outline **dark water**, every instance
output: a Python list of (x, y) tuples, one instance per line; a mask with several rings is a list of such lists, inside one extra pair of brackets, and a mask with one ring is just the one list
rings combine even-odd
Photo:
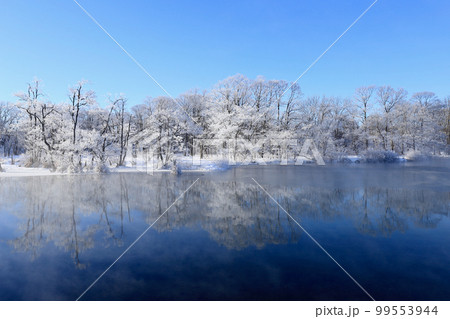
[(200, 180), (124, 255), (84, 296), (81, 300), (369, 300), (367, 295), (252, 181), (253, 176), (376, 300), (450, 300), (450, 160), (440, 160), (412, 164), (280, 167), (244, 167), (218, 173), (186, 174), (179, 177), (163, 174), (151, 176), (139, 173), (126, 175), (16, 178), (0, 178), (0, 300), (74, 300), (152, 223), (200, 176)]

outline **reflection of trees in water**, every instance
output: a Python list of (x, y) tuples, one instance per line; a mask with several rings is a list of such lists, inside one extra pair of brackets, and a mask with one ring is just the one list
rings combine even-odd
[[(151, 223), (163, 213), (175, 200), (179, 194), (191, 185), (193, 179), (159, 175), (125, 175), (56, 177), (42, 177), (2, 180), (0, 187), (0, 197), (5, 199), (1, 209), (14, 213), (20, 220), (18, 230), (21, 235), (10, 241), (16, 250), (30, 252), (33, 257), (38, 256), (40, 249), (50, 242), (70, 252), (77, 267), (84, 267), (79, 256), (96, 245), (123, 245), (125, 225), (145, 221), (146, 225)], [(302, 231), (257, 186), (248, 181), (212, 181), (205, 178), (201, 180), (162, 217), (153, 228), (159, 231), (168, 231), (183, 227), (193, 228), (198, 227), (206, 230), (215, 241), (229, 248), (238, 249), (253, 245), (259, 247), (269, 244), (282, 244), (298, 241)], [(444, 216), (448, 216), (449, 206), (449, 193), (418, 189), (404, 189), (366, 188), (360, 189), (293, 187), (272, 188), (268, 186), (269, 193), (300, 222), (304, 219), (315, 220), (331, 220), (343, 218), (352, 220), (359, 232), (371, 235), (388, 235), (396, 231), (405, 232), (410, 225), (429, 228), (435, 227)]]
[[(46, 244), (51, 243), (71, 253), (77, 267), (83, 268), (84, 266), (80, 261), (79, 257), (82, 252), (95, 246), (93, 235), (97, 232), (97, 225), (93, 224), (84, 227), (80, 226), (80, 202), (76, 195), (81, 192), (80, 185), (75, 178), (68, 177), (63, 180), (40, 178), (34, 178), (6, 180), (2, 184), (1, 190), (11, 190), (7, 196), (0, 194), (8, 198), (7, 203), (13, 204), (10, 209), (21, 221), (17, 231), (23, 234), (9, 242), (17, 249), (15, 250), (31, 252), (33, 258), (39, 257), (39, 252)], [(17, 187), (9, 188), (9, 183), (14, 183)]]
[(444, 216), (448, 216), (450, 208), (449, 194), (444, 192), (435, 192), (430, 190), (416, 189), (393, 189), (373, 187), (360, 189), (328, 189), (306, 188), (287, 189), (281, 192), (277, 200), (281, 203), (285, 200), (291, 201), (296, 208), (292, 214), (300, 218), (308, 218), (322, 220), (331, 220), (338, 217), (344, 217), (354, 220), (356, 228), (362, 233), (372, 235), (388, 235), (396, 231), (405, 232), (411, 223), (418, 227), (431, 228), (435, 227)]
[(197, 216), (192, 222), (200, 223), (202, 228), (208, 231), (214, 240), (230, 248), (241, 248), (253, 245), (261, 247), (267, 244), (281, 244), (298, 241), (301, 231), (285, 213), (280, 211), (278, 206), (274, 207), (268, 200), (267, 196), (259, 190), (257, 185), (235, 181), (229, 182), (211, 182), (207, 180), (200, 180), (196, 189), (197, 195), (192, 197), (192, 205), (197, 211)]
[(444, 216), (448, 216), (449, 207), (448, 193), (440, 192), (434, 192), (421, 189), (373, 189), (365, 191), (370, 192), (369, 196), (371, 211), (370, 210), (371, 221), (379, 232), (387, 235), (397, 231), (404, 232), (408, 227), (409, 222), (419, 227), (428, 228), (434, 228)]

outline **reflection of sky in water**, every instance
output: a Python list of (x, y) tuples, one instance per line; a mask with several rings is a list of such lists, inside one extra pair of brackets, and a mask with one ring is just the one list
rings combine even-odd
[[(376, 299), (449, 299), (450, 261), (449, 239), (450, 183), (449, 161), (440, 161), (400, 165), (340, 165), (324, 167), (245, 167), (219, 173), (204, 174), (194, 187), (168, 211), (148, 233), (86, 294), (85, 299), (189, 300), (204, 299), (232, 300), (287, 299), (299, 300), (368, 299), (365, 295), (252, 181), (252, 176), (317, 239)], [(0, 178), (0, 299), (7, 300), (63, 299), (72, 301), (132, 243), (199, 175), (186, 173), (180, 177), (161, 175), (128, 174), (127, 175), (18, 178)]]

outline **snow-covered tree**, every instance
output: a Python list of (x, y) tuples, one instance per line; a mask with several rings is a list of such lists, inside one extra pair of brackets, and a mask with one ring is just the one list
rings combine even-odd
[[(81, 81), (69, 89), (67, 103), (55, 104), (44, 95), (39, 79), (29, 84), (26, 91), (16, 94), (18, 100), (16, 104), (0, 103), (0, 146), (5, 157), (25, 152), (28, 166), (41, 166), (62, 171), (75, 172), (93, 171), (106, 172), (109, 167), (126, 165), (127, 153), (135, 155), (138, 150), (152, 151), (160, 166), (171, 166), (176, 156), (193, 155), (195, 139), (199, 142), (201, 156), (213, 153), (218, 149), (226, 150), (252, 158), (257, 154), (242, 147), (238, 143), (257, 146), (259, 156), (263, 158), (278, 156), (282, 150), (279, 141), (296, 141), (299, 146), (311, 139), (325, 158), (334, 159), (344, 155), (372, 152), (405, 154), (410, 151), (436, 154), (450, 151), (450, 98), (441, 100), (432, 92), (423, 91), (413, 94), (408, 101), (405, 89), (395, 89), (389, 86), (367, 86), (356, 89), (352, 99), (326, 96), (312, 96), (303, 98), (303, 94), (298, 84), (280, 80), (267, 80), (260, 76), (253, 80), (239, 74), (220, 81), (209, 91), (189, 91), (174, 99), (166, 97), (149, 98), (141, 104), (129, 107), (123, 94), (114, 97), (103, 107), (97, 104), (95, 92), (86, 89), (87, 81)], [(217, 145), (210, 145), (215, 138)]]
[(356, 116), (358, 118), (360, 125), (360, 136), (364, 141), (366, 151), (369, 147), (369, 140), (367, 126), (367, 119), (369, 115), (372, 110), (373, 104), (372, 100), (376, 90), (376, 86), (372, 85), (373, 86), (368, 86), (357, 88), (355, 91), (354, 100), (355, 98), (355, 104), (359, 111)]
[(377, 100), (382, 109), (385, 125), (383, 134), (381, 134), (381, 138), (383, 142), (384, 148), (386, 150), (391, 149), (389, 150), (394, 151), (395, 144), (391, 132), (394, 119), (393, 111), (395, 107), (403, 103), (407, 96), (407, 91), (401, 88), (397, 89), (394, 89), (390, 86), (379, 86), (377, 92)]
[(23, 135), (19, 128), (18, 124), (20, 119), (20, 114), (16, 107), (10, 103), (0, 102), (0, 154), (3, 154), (4, 157), (10, 157), (13, 165), (14, 163), (14, 155), (18, 155), (23, 150), (20, 144), (23, 139)]

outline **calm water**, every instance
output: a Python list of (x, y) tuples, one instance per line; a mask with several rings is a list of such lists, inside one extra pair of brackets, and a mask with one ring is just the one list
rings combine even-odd
[(186, 189), (199, 177), (201, 178), (85, 296), (82, 300), (368, 300), (367, 296), (306, 234), (251, 180), (253, 176), (376, 300), (450, 300), (450, 160), (439, 160), (412, 164), (280, 167), (245, 167), (217, 173), (198, 174), (192, 173), (177, 177), (163, 174), (151, 176), (139, 173), (126, 175), (16, 178), (0, 178), (0, 300), (74, 300)]

